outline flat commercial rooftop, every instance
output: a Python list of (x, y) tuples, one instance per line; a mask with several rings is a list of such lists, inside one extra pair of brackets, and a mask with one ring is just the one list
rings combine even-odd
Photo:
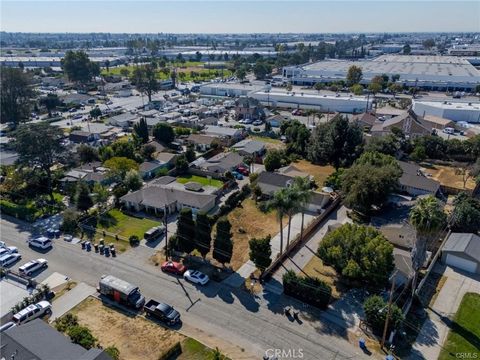
[(383, 55), (371, 60), (350, 61), (346, 60), (327, 60), (304, 66), (302, 67), (306, 72), (313, 71), (333, 73), (339, 76), (345, 75), (351, 65), (356, 65), (362, 68), (364, 74), (379, 74), (383, 73), (390, 74), (398, 74), (404, 77), (408, 75), (415, 75), (421, 77), (429, 76), (436, 77), (456, 77), (469, 78), (472, 80), (480, 81), (480, 71), (478, 70), (465, 59), (452, 56), (420, 56), (398, 55)]

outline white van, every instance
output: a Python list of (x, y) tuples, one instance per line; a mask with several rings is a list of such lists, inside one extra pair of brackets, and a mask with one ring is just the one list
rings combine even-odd
[(455, 129), (450, 127), (447, 127), (443, 129), (443, 132), (447, 134), (453, 135), (455, 131)]
[(50, 302), (46, 301), (41, 301), (36, 304), (30, 305), (14, 315), (12, 321), (18, 325), (28, 322), (44, 315), (44, 314), (51, 313), (51, 306)]

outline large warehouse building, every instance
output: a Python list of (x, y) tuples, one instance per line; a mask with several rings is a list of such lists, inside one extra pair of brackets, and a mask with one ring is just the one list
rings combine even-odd
[(372, 78), (378, 75), (386, 74), (390, 76), (399, 74), (399, 82), (408, 87), (416, 86), (426, 90), (449, 91), (472, 91), (480, 82), (480, 71), (465, 59), (451, 56), (426, 56), (392, 55), (383, 55), (374, 59), (357, 61), (341, 60), (327, 60), (305, 65), (295, 66), (288, 66), (283, 68), (283, 76), (294, 84), (301, 85), (312, 85), (318, 82), (328, 83), (342, 80), (346, 80), (347, 73), (350, 66), (355, 65), (361, 67), (363, 73), (362, 84), (369, 84)]
[(421, 116), (430, 115), (447, 119), (457, 122), (464, 121), (462, 122), (476, 123), (480, 123), (480, 103), (476, 102), (462, 102), (440, 101), (429, 101), (413, 100), (413, 109), (416, 114)]

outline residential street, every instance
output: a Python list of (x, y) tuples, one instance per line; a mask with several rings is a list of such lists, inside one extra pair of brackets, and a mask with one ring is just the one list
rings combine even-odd
[[(204, 287), (197, 287), (162, 273), (159, 268), (149, 264), (146, 259), (154, 252), (146, 247), (140, 246), (114, 258), (106, 258), (94, 253), (83, 252), (79, 245), (56, 240), (53, 249), (45, 254), (41, 254), (28, 248), (26, 241), (30, 234), (26, 225), (14, 223), (9, 219), (1, 219), (2, 241), (18, 247), (24, 261), (41, 257), (45, 257), (49, 262), (49, 268), (38, 276), (38, 280), (42, 280), (55, 271), (92, 286), (96, 286), (101, 274), (112, 274), (139, 286), (143, 294), (148, 298), (152, 298), (168, 302), (180, 310), (184, 324), (180, 331), (186, 335), (194, 337), (210, 346), (218, 346), (233, 359), (251, 359), (260, 358), (267, 349), (303, 350), (304, 359), (320, 360), (325, 359), (358, 359), (364, 356), (360, 350), (345, 340), (346, 330), (317, 319), (324, 318), (322, 312), (306, 307), (290, 298), (269, 293), (265, 293), (260, 297), (213, 282)], [(304, 311), (299, 322), (288, 320), (281, 311), (286, 304)]]

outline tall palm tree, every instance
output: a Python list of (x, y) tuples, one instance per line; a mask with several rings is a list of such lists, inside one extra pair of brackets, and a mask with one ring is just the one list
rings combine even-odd
[(286, 213), (288, 217), (287, 243), (286, 248), (288, 249), (290, 241), (291, 225), (292, 217), (301, 210), (302, 206), (301, 201), (301, 193), (297, 187), (293, 186), (286, 187)]
[(296, 177), (294, 180), (294, 184), (293, 186), (297, 189), (298, 193), (298, 198), (302, 217), (301, 222), (301, 229), (300, 238), (303, 239), (304, 223), (305, 208), (308, 203), (313, 195), (313, 190), (312, 192), (311, 186), (310, 179), (306, 177)]
[(418, 272), (426, 260), (427, 244), (446, 224), (447, 215), (443, 211), (443, 205), (432, 195), (419, 199), (414, 207), (410, 212), (409, 217), (410, 222), (416, 230), (416, 237), (414, 247), (412, 251), (412, 265), (414, 272), (414, 278), (412, 284), (412, 290), (415, 291), (416, 283), (418, 276)]
[(269, 203), (269, 208), (276, 210), (280, 228), (280, 255), (283, 251), (283, 218), (286, 214), (288, 210), (289, 205), (289, 201), (288, 197), (289, 197), (287, 188), (284, 188), (276, 192), (275, 192), (273, 197)]

